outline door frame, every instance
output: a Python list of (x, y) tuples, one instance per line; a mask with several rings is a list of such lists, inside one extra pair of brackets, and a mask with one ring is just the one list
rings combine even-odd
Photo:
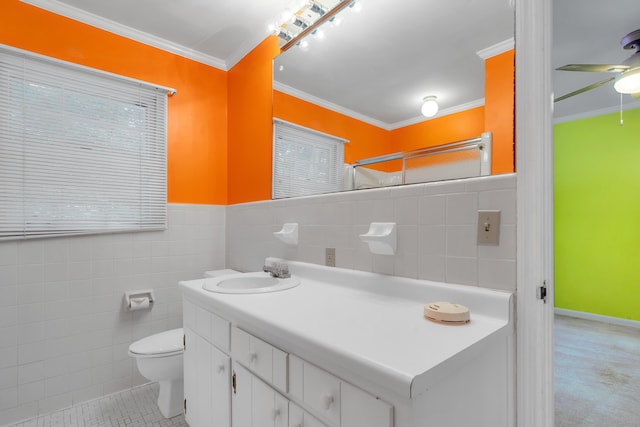
[[(517, 315), (516, 372), (516, 414), (518, 427), (546, 427), (554, 425), (553, 359), (553, 159), (552, 114), (553, 97), (551, 75), (552, 23), (552, 0), (515, 0), (516, 113), (517, 229), (517, 294), (516, 311)], [(546, 303), (538, 298), (538, 288), (546, 284)]]

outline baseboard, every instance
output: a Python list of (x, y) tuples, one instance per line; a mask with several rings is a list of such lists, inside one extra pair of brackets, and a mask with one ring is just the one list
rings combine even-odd
[(640, 321), (630, 320), (595, 314), (559, 308), (555, 307), (554, 311), (556, 315), (560, 315), (577, 318), (596, 321), (639, 329), (640, 329)]

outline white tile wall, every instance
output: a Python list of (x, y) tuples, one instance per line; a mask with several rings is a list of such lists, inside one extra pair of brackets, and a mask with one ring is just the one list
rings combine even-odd
[[(169, 204), (168, 209), (168, 229), (164, 231), (45, 239), (0, 243), (0, 425), (6, 424), (81, 402), (146, 382), (138, 373), (134, 359), (126, 354), (130, 343), (149, 334), (182, 326), (181, 297), (177, 284), (179, 280), (200, 277), (205, 270), (224, 268), (225, 264), (225, 206)], [(123, 291), (153, 288), (157, 300), (152, 310), (129, 313), (123, 309)]]
[[(181, 325), (181, 304), (177, 280), (200, 277), (203, 271), (225, 267), (246, 271), (260, 269), (266, 255), (323, 264), (325, 247), (336, 247), (336, 262), (339, 267), (515, 291), (516, 261), (515, 174), (487, 177), (228, 206), (169, 204), (169, 226), (167, 231), (63, 238), (0, 243), (0, 426), (144, 383), (127, 351), (130, 343), (144, 336)], [(398, 253), (393, 256), (372, 255), (358, 237), (373, 221), (398, 223)], [(479, 246), (475, 243), (478, 209), (501, 210), (500, 246)], [(123, 291), (153, 287), (157, 300), (151, 311), (129, 313), (123, 310)], [(285, 246), (272, 235), (284, 222), (299, 222), (301, 243), (296, 247)]]
[[(307, 197), (232, 205), (227, 208), (227, 268), (249, 271), (260, 269), (266, 255), (320, 264), (324, 263), (325, 247), (336, 247), (336, 266), (395, 275), (514, 291), (516, 286), (516, 178), (514, 174), (503, 175)], [(395, 256), (372, 255), (357, 236), (367, 231), (370, 222), (396, 222), (398, 226), (398, 250)], [(477, 245), (477, 211), (481, 210), (501, 210), (500, 244), (496, 246)], [(284, 222), (299, 222), (299, 245), (292, 248), (277, 240), (271, 233), (279, 230)]]

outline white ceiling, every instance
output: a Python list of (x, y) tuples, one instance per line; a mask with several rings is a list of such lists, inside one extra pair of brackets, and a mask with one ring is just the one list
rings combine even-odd
[(268, 25), (278, 20), (283, 10), (293, 4), (296, 0), (21, 0), (27, 3), (67, 16), (116, 33), (135, 38), (156, 46), (190, 57), (226, 70), (230, 68), (249, 52), (268, 35)]
[[(302, 57), (305, 64), (316, 71), (330, 63), (336, 68), (325, 69), (320, 76), (286, 80), (285, 73), (292, 73), (298, 65), (292, 60), (276, 78), (286, 84), (346, 109), (360, 113), (374, 122), (389, 125), (412, 121), (417, 117), (422, 96), (438, 95), (442, 109), (451, 111), (481, 101), (484, 96), (484, 62), (475, 53), (513, 37), (513, 0), (407, 0), (400, 2), (385, 0), (361, 0), (363, 11), (347, 17), (341, 27), (329, 29), (323, 43), (312, 43), (307, 53), (295, 47), (284, 55)], [(230, 68), (267, 36), (269, 24), (277, 20), (282, 11), (300, 0), (22, 0), (29, 3), (226, 70)], [(626, 34), (640, 27), (640, 0), (554, 0), (554, 68), (569, 63), (619, 63), (632, 53), (620, 47), (619, 41)], [(619, 106), (620, 98), (611, 84), (555, 104), (555, 117), (563, 117)], [(554, 71), (555, 93), (560, 95), (606, 78), (602, 74)], [(346, 66), (348, 58), (355, 58), (364, 66), (357, 70)], [(337, 62), (325, 60), (329, 52), (339, 55)], [(375, 63), (365, 63), (364, 57), (377, 59)], [(627, 95), (624, 102), (633, 103), (633, 99)], [(330, 47), (337, 42), (341, 48)]]
[[(631, 55), (634, 51), (622, 49), (619, 41), (627, 34), (640, 28), (640, 0), (554, 0), (553, 69), (571, 63), (619, 64)], [(554, 114), (556, 118), (575, 118), (594, 111), (614, 111), (620, 109), (620, 95), (613, 89), (613, 83), (595, 89), (556, 103)], [(560, 96), (610, 77), (608, 73), (553, 71), (555, 96)], [(640, 103), (629, 95), (623, 95), (623, 102), (626, 107), (640, 107)]]
[(347, 8), (343, 22), (339, 27), (327, 29), (324, 40), (310, 40), (308, 51), (296, 46), (276, 59), (275, 80), (373, 119), (382, 127), (395, 128), (425, 118), (420, 115), (422, 100), (427, 95), (437, 96), (442, 111), (471, 103), (482, 105), (484, 96), (484, 60), (476, 53), (514, 37), (514, 12), (507, 0), (460, 0), (452, 1), (430, 0), (406, 0), (402, 3), (385, 0), (363, 0), (363, 7), (360, 13), (353, 13)]

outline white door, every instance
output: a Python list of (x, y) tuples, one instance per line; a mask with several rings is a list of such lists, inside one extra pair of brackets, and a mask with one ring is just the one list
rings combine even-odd
[(275, 394), (274, 390), (261, 381), (259, 381), (254, 378), (252, 382), (252, 407), (251, 409), (253, 421), (252, 427), (274, 427), (277, 416), (274, 406)]
[(212, 358), (212, 347), (208, 342), (195, 334), (194, 339), (196, 350), (196, 365), (197, 377), (195, 402), (195, 424), (190, 427), (212, 427), (213, 409), (211, 404), (212, 400), (212, 368), (211, 364)]
[(234, 362), (233, 367), (235, 382), (235, 386), (232, 398), (232, 411), (233, 427), (288, 427), (288, 400), (242, 366)]
[(212, 385), (211, 401), (210, 405), (212, 408), (211, 427), (231, 427), (231, 375), (230, 358), (226, 355), (214, 347), (211, 347)]
[(230, 361), (229, 357), (217, 349), (204, 339), (189, 329), (185, 327), (184, 380), (184, 391), (186, 402), (186, 409), (185, 418), (190, 427), (231, 427), (231, 392)]
[[(515, 0), (516, 26), (516, 148), (517, 192), (517, 421), (518, 427), (546, 427), (554, 425), (553, 380), (553, 192), (552, 114), (551, 51), (552, 0)], [(537, 298), (538, 290), (546, 282), (547, 303)]]
[(185, 404), (185, 418), (188, 424), (192, 427), (196, 427), (197, 413), (197, 408), (196, 399), (197, 393), (196, 388), (197, 382), (196, 350), (195, 337), (197, 337), (194, 332), (187, 328), (184, 328), (185, 340), (185, 349), (183, 357), (184, 371), (184, 390), (185, 402), (189, 402)]
[(252, 427), (252, 391), (251, 376), (250, 372), (236, 362), (233, 362), (232, 385), (232, 423), (233, 427)]

